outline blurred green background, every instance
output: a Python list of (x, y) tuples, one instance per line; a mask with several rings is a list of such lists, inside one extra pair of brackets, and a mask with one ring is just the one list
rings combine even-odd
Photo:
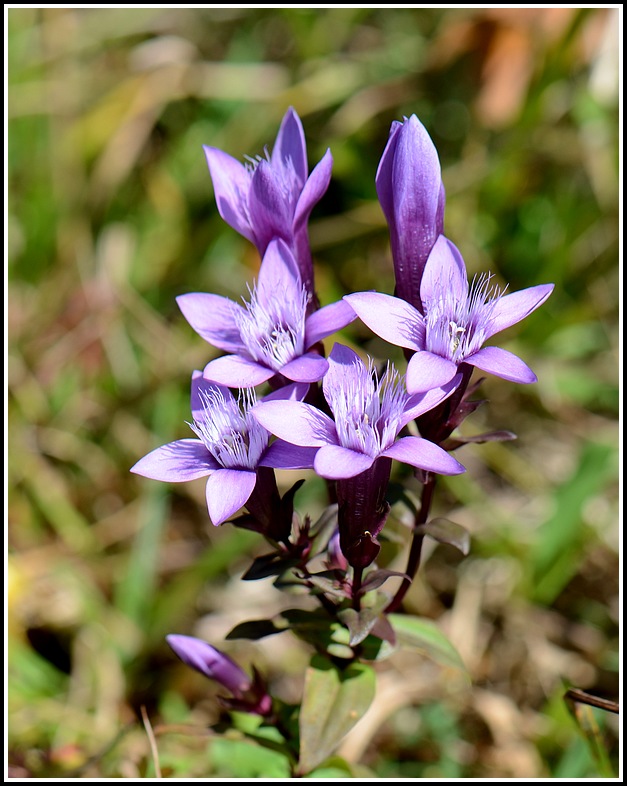
[[(490, 377), (482, 387), (490, 402), (463, 426), (467, 432), (507, 428), (520, 435), (516, 442), (462, 448), (458, 456), (470, 471), (441, 486), (435, 509), (471, 529), (472, 553), (462, 561), (450, 547), (431, 547), (407, 602), (409, 611), (436, 619), (460, 650), (472, 678), (469, 688), (428, 662), (401, 652), (378, 666), (380, 691), (369, 715), (343, 743), (340, 753), (378, 778), (594, 777), (616, 771), (617, 717), (597, 710), (587, 720), (588, 740), (565, 706), (562, 693), (571, 685), (616, 700), (619, 688), (618, 297), (618, 8), (460, 9), (41, 9), (8, 9), (8, 517), (9, 763), (14, 777), (144, 777), (155, 772), (140, 707), (155, 728), (162, 772), (173, 777), (271, 777), (272, 762), (251, 763), (204, 730), (218, 716), (214, 687), (176, 661), (163, 639), (168, 632), (193, 633), (227, 649), (244, 667), (255, 661), (282, 699), (298, 701), (308, 650), (287, 634), (257, 643), (222, 643), (234, 623), (275, 613), (287, 601), (269, 582), (243, 583), (238, 577), (264, 546), (250, 533), (209, 525), (202, 481), (170, 486), (130, 475), (135, 460), (166, 441), (187, 436), (189, 375), (217, 353), (191, 330), (175, 305), (176, 294), (206, 290), (239, 299), (258, 267), (256, 250), (219, 219), (201, 145), (218, 146), (241, 160), (271, 145), (286, 108), (292, 104), (303, 120), (312, 167), (330, 146), (334, 159), (332, 186), (314, 211), (310, 227), (319, 295), (324, 304), (356, 289), (394, 290), (387, 229), (375, 195), (374, 176), (392, 121), (416, 112), (438, 148), (447, 192), (446, 233), (461, 249), (471, 273), (490, 269), (511, 291), (549, 281), (557, 286), (548, 303), (498, 342), (521, 355), (539, 375), (538, 384), (523, 388)], [(355, 322), (341, 338), (383, 359), (390, 349)], [(321, 483), (311, 478), (296, 498), (299, 511), (316, 513), (324, 503)], [(391, 542), (387, 566), (401, 570), (405, 562)], [(390, 522), (390, 534), (403, 534), (402, 522)]]

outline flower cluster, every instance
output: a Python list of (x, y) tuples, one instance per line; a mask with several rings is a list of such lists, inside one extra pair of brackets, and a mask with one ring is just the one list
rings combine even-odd
[[(403, 586), (386, 608), (397, 608), (417, 567), (436, 476), (462, 473), (465, 469), (449, 452), (463, 443), (446, 440), (476, 404), (469, 400), (473, 368), (522, 384), (537, 380), (530, 368), (510, 351), (484, 343), (539, 308), (554, 288), (549, 283), (506, 295), (490, 274), (479, 275), (469, 283), (464, 260), (455, 245), (443, 234), (445, 195), (437, 152), (424, 127), (415, 116), (394, 123), (376, 175), (377, 194), (388, 223), (396, 283), (395, 294), (357, 291), (321, 308), (316, 292), (307, 223), (311, 212), (330, 184), (332, 160), (329, 150), (310, 174), (303, 128), (296, 111), (287, 110), (271, 152), (243, 164), (217, 148), (204, 148), (221, 217), (257, 247), (261, 260), (258, 277), (240, 303), (212, 293), (194, 292), (176, 298), (185, 319), (205, 341), (225, 353), (192, 375), (190, 427), (195, 436), (158, 447), (135, 464), (133, 473), (173, 483), (207, 477), (206, 496), (209, 516), (214, 526), (229, 521), (261, 533), (274, 547), (247, 577), (278, 575), (289, 567), (338, 620), (347, 606), (357, 613), (367, 586), (379, 586), (390, 574), (373, 566), (390, 508), (387, 495), (393, 460), (410, 466), (425, 488), (415, 522), (414, 538)], [(227, 687), (238, 704), (263, 715), (271, 710), (261, 682), (251, 680), (232, 661), (208, 645), (188, 637), (170, 636), (169, 642), (184, 661)], [(281, 497), (274, 470), (312, 470), (327, 481), (331, 506), (337, 504), (337, 515), (328, 534), (295, 513), (293, 499), (299, 482)], [(379, 370), (373, 360), (336, 341), (326, 357), (324, 341), (357, 318), (384, 340), (405, 349), (408, 360), (404, 377), (390, 362)], [(390, 638), (389, 626), (372, 614), (366, 632)], [(322, 554), (327, 571), (316, 575), (313, 561)], [(485, 439), (512, 438), (508, 432), (496, 432)]]

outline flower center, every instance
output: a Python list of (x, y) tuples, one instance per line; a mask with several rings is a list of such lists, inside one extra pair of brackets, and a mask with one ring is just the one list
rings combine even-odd
[(221, 389), (216, 388), (209, 391), (200, 390), (199, 394), (203, 409), (202, 415), (189, 424), (192, 429), (202, 441), (208, 450), (224, 468), (235, 469), (256, 469), (260, 458), (268, 443), (270, 435), (250, 414), (250, 410), (257, 400), (253, 390), (242, 391), (239, 401), (225, 395)]
[(304, 343), (306, 310), (308, 297), (305, 288), (301, 284), (299, 297), (295, 299), (287, 298), (284, 292), (278, 291), (270, 293), (264, 292), (265, 297), (260, 298), (257, 287), (250, 292), (250, 302), (244, 302), (245, 309), (240, 309), (236, 317), (241, 339), (254, 360), (274, 370), (278, 371), (293, 359), (303, 354), (305, 350)]
[(408, 397), (400, 383), (400, 375), (389, 363), (382, 377), (378, 378), (371, 360), (367, 368), (360, 360), (349, 366), (336, 366), (331, 379), (329, 373), (325, 379), (325, 394), (334, 416), (338, 438), (342, 446), (375, 457), (393, 443), (399, 431), (401, 417)]
[(437, 297), (424, 303), (425, 315), (425, 334), (426, 350), (459, 364), (467, 357), (480, 349), (489, 333), (494, 307), (504, 292), (491, 284), (491, 275), (482, 274), (471, 282), (466, 296), (458, 299), (454, 295), (452, 288), (443, 288)]

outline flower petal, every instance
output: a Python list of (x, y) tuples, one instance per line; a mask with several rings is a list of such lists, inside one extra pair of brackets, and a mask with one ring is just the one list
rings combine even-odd
[(463, 473), (466, 469), (447, 452), (437, 445), (420, 437), (409, 436), (400, 439), (381, 454), (421, 469), (445, 475), (453, 475)]
[(292, 360), (281, 368), (280, 373), (287, 378), (296, 382), (315, 382), (323, 378), (327, 371), (329, 366), (327, 360), (318, 354), (311, 352), (303, 355)]
[(296, 446), (278, 438), (268, 447), (259, 463), (260, 466), (267, 466), (279, 469), (309, 469), (313, 467), (315, 455), (320, 448), (314, 447), (310, 447)]
[(501, 378), (518, 383), (529, 384), (537, 381), (536, 375), (519, 357), (508, 351), (498, 347), (484, 347), (474, 354), (464, 359), (465, 362)]
[(177, 297), (176, 301), (185, 318), (191, 326), (201, 337), (214, 346), (227, 352), (237, 352), (244, 346), (241, 339), (236, 316), (241, 307), (236, 303), (224, 297), (207, 293), (188, 293)]
[(319, 341), (343, 328), (351, 322), (356, 319), (356, 314), (351, 305), (344, 298), (317, 310), (307, 318), (305, 328), (305, 346), (309, 348)]
[(183, 482), (203, 477), (220, 468), (220, 466), (209, 452), (202, 441), (194, 439), (185, 439), (169, 443), (157, 448), (142, 458), (132, 467), (130, 471), (148, 478), (169, 482)]
[(456, 374), (454, 378), (448, 383), (441, 387), (435, 388), (426, 392), (410, 396), (405, 406), (403, 415), (400, 421), (400, 428), (404, 426), (410, 421), (429, 411), (434, 408), (451, 395), (461, 382), (462, 378), (462, 374)]
[(280, 172), (274, 171), (269, 161), (261, 160), (258, 164), (252, 177), (252, 183), (249, 198), (249, 206), (252, 223), (255, 229), (256, 243), (260, 253), (264, 254), (272, 238), (281, 238), (290, 243), (292, 239), (292, 221), (293, 217), (289, 199), (285, 193), (285, 185)]
[(375, 459), (366, 454), (357, 452), (337, 445), (325, 445), (318, 450), (314, 460), (314, 468), (317, 474), (327, 479), (344, 479), (353, 477), (365, 471), (371, 467)]
[(293, 230), (295, 234), (305, 223), (308, 219), (312, 209), (322, 197), (326, 191), (330, 183), (333, 161), (330, 150), (327, 150), (320, 162), (316, 165), (308, 177), (297, 202), (293, 219)]
[(524, 319), (546, 301), (554, 289), (554, 284), (546, 284), (532, 287), (503, 296), (495, 303), (486, 332), (486, 339)]
[(443, 293), (448, 293), (449, 298), (465, 301), (468, 295), (468, 280), (464, 261), (457, 247), (443, 235), (440, 235), (431, 250), (424, 269), (420, 290), (421, 300), (426, 305), (432, 300), (439, 300)]
[(195, 420), (199, 420), (202, 416), (205, 408), (201, 398), (201, 390), (207, 395), (216, 390), (220, 390), (225, 398), (233, 398), (231, 393), (228, 388), (208, 381), (203, 376), (202, 372), (195, 370), (192, 375), (191, 392), (191, 409), (192, 415)]
[(218, 526), (232, 516), (246, 504), (254, 488), (256, 481), (256, 472), (248, 470), (224, 469), (219, 469), (208, 478), (206, 490), (206, 497), (209, 515), (214, 526)]
[(308, 169), (306, 143), (302, 122), (294, 109), (290, 107), (285, 114), (275, 141), (271, 156), (271, 160), (274, 165), (279, 161), (291, 160), (295, 172), (303, 185), (306, 181)]
[(422, 393), (446, 384), (457, 374), (457, 365), (453, 362), (427, 351), (421, 351), (415, 353), (409, 360), (406, 376), (407, 391), (411, 394)]
[(216, 681), (231, 691), (235, 696), (239, 697), (251, 687), (251, 680), (228, 656), (204, 641), (190, 636), (175, 634), (171, 634), (166, 637), (167, 642), (173, 650), (184, 663), (209, 678)]
[(325, 414), (311, 405), (293, 401), (262, 401), (253, 407), (251, 411), (258, 422), (270, 432), (294, 445), (313, 447), (318, 447), (329, 444), (337, 444), (337, 436), (334, 422)]
[(344, 300), (348, 302), (362, 321), (377, 335), (392, 344), (409, 349), (420, 350), (424, 348), (424, 338), (425, 330), (422, 316), (415, 307), (404, 300), (386, 294), (375, 292), (360, 292), (344, 296)]
[(284, 241), (280, 239), (274, 239), (269, 244), (264, 255), (258, 274), (256, 290), (258, 301), (261, 305), (275, 304), (279, 298), (286, 303), (300, 300), (302, 286), (298, 266), (291, 251)]
[(299, 402), (303, 400), (309, 391), (310, 387), (310, 383), (290, 383), (264, 396), (262, 401), (285, 400), (297, 401)]
[(377, 193), (382, 209), (387, 221), (391, 228), (395, 225), (394, 210), (394, 188), (392, 175), (393, 171), (394, 157), (396, 152), (398, 141), (398, 135), (403, 124), (396, 120), (392, 122), (387, 143), (379, 163), (375, 179)]
[(254, 231), (250, 224), (246, 209), (251, 182), (251, 175), (244, 165), (226, 153), (214, 147), (203, 146), (211, 176), (218, 210), (224, 221), (254, 244), (255, 240)]
[(275, 375), (275, 371), (255, 362), (255, 361), (239, 355), (228, 355), (209, 362), (205, 367), (203, 375), (206, 379), (228, 387), (237, 388), (245, 388), (254, 387), (266, 381)]

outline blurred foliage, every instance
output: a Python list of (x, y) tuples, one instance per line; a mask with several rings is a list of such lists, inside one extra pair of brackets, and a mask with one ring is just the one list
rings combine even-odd
[[(216, 353), (191, 330), (176, 308), (175, 295), (200, 289), (239, 298), (259, 265), (255, 250), (219, 219), (201, 146), (209, 143), (239, 158), (263, 153), (290, 104), (302, 117), (312, 166), (329, 146), (334, 156), (334, 181), (313, 215), (310, 230), (322, 303), (358, 289), (393, 290), (387, 232), (373, 179), (391, 121), (416, 112), (439, 149), (447, 195), (446, 234), (459, 246), (472, 272), (490, 269), (511, 291), (551, 280), (557, 286), (547, 305), (506, 335), (506, 345), (526, 358), (541, 380), (527, 389), (489, 378), (483, 386), (491, 402), (472, 418), (477, 430), (511, 428), (520, 440), (461, 449), (469, 473), (443, 483), (436, 505), (474, 533), (470, 557), (444, 546), (433, 547), (406, 602), (413, 612), (436, 619), (463, 654), (473, 687), (452, 685), (444, 673), (412, 656), (380, 664), (378, 699), (339, 751), (347, 762), (362, 762), (380, 777), (595, 777), (600, 765), (561, 699), (569, 684), (614, 699), (618, 692), (618, 177), (618, 8), (341, 8), (12, 8), (7, 10), (8, 106), (8, 506), (9, 762), (11, 775), (41, 777), (144, 777), (155, 772), (139, 711), (143, 705), (154, 724), (163, 774), (170, 777), (228, 776), (238, 740), (213, 741), (206, 727), (218, 718), (214, 687), (177, 663), (163, 641), (166, 632), (193, 632), (219, 645), (236, 622), (277, 612), (277, 592), (265, 582), (241, 583), (239, 577), (260, 545), (251, 533), (208, 525), (202, 482), (167, 487), (129, 474), (129, 466), (158, 444), (187, 435), (189, 376)], [(268, 645), (235, 643), (228, 651), (246, 667), (253, 659), (285, 700), (298, 701), (309, 656), (304, 646), (282, 633)], [(382, 359), (389, 349), (357, 322), (342, 337)], [(388, 567), (403, 570), (397, 547), (405, 525), (392, 519), (383, 553)], [(618, 750), (616, 718), (600, 713), (600, 732), (614, 768)], [(298, 493), (297, 506), (315, 516), (321, 485), (313, 479)]]

